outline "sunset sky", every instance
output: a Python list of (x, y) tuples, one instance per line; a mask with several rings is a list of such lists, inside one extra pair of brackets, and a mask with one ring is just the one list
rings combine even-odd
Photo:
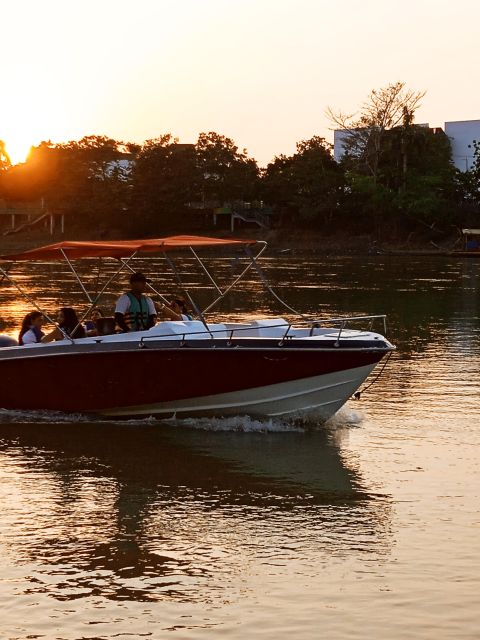
[(194, 142), (201, 131), (216, 131), (232, 138), (264, 165), (277, 154), (294, 152), (296, 141), (316, 135), (334, 139), (324, 112), (327, 106), (354, 113), (371, 90), (401, 80), (411, 89), (428, 91), (415, 120), (441, 127), (446, 120), (480, 119), (480, 86), (478, 82), (480, 6), (478, 0), (273, 0), (71, 0), (20, 0), (0, 3), (0, 25), (2, 49), (0, 119), (0, 135), (15, 162), (23, 160), (30, 146), (47, 138), (57, 143), (95, 133), (137, 143), (169, 131), (185, 142)]

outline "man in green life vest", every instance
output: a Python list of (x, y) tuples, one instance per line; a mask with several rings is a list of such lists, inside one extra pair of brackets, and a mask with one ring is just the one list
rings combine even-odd
[(122, 295), (118, 300), (115, 309), (115, 320), (117, 324), (124, 332), (145, 330), (155, 325), (156, 317), (156, 310), (153, 301), (149, 297), (144, 294), (148, 280), (143, 273), (138, 272), (132, 274), (130, 278), (130, 291)]

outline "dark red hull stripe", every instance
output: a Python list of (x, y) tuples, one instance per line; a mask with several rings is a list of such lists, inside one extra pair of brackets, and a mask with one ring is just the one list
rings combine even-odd
[(137, 349), (127, 351), (96, 351), (17, 359), (11, 358), (0, 360), (0, 407), (6, 409), (32, 410), (45, 409), (71, 412), (96, 411), (117, 407), (151, 404), (236, 391), (321, 375), (373, 364), (381, 360), (385, 353), (383, 349), (358, 351), (282, 350), (223, 350), (207, 349), (203, 351), (196, 349)]

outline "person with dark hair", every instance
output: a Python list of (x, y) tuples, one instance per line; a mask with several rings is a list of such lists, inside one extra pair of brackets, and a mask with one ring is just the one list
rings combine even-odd
[(21, 328), (19, 333), (18, 342), (19, 345), (33, 344), (42, 342), (42, 337), (46, 334), (41, 330), (44, 320), (44, 318), (42, 313), (38, 311), (32, 311), (25, 316), (22, 322)]
[(130, 278), (130, 291), (122, 295), (118, 300), (115, 309), (115, 319), (117, 324), (124, 332), (145, 330), (154, 326), (156, 319), (156, 311), (155, 306), (151, 298), (145, 295), (146, 286), (148, 281), (143, 273), (138, 272), (132, 274)]
[(93, 307), (89, 314), (89, 318), (84, 323), (84, 327), (86, 331), (87, 336), (94, 336), (98, 335), (97, 325), (97, 321), (104, 316), (103, 311), (98, 307)]
[(104, 316), (104, 314), (101, 308), (99, 307), (93, 307), (90, 312), (89, 315), (89, 319), (84, 322), (86, 330), (94, 329), (95, 327), (95, 322), (100, 318)]
[(190, 321), (193, 319), (190, 313), (185, 300), (182, 296), (176, 296), (172, 298), (168, 304), (164, 304), (160, 307), (160, 311), (168, 318), (175, 321)]
[(58, 327), (42, 338), (41, 342), (50, 342), (56, 340), (62, 340), (65, 338), (65, 334), (72, 338), (83, 338), (86, 336), (84, 327), (79, 322), (77, 315), (73, 308), (67, 307), (63, 307), (58, 311), (57, 319)]
[(87, 337), (92, 337), (108, 335), (115, 333), (116, 323), (115, 318), (108, 316), (109, 317), (104, 316), (103, 311), (98, 307), (94, 307), (90, 314), (90, 320), (85, 321), (84, 326)]

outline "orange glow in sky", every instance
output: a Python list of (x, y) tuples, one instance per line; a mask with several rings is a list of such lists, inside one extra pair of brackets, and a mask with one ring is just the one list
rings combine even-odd
[(231, 138), (264, 165), (277, 154), (294, 152), (296, 141), (318, 135), (333, 139), (324, 110), (329, 106), (350, 113), (356, 110), (372, 89), (403, 80), (410, 89), (428, 91), (415, 120), (441, 127), (446, 120), (480, 119), (480, 88), (476, 82), (479, 41), (480, 5), (477, 0), (405, 0), (401, 3), (394, 0), (244, 0), (235, 3), (228, 0), (87, 0), (78, 2), (25, 0), (20, 3), (2, 3), (0, 18), (3, 57), (0, 108), (0, 135), (15, 162), (23, 160), (31, 144), (50, 139), (56, 143), (95, 134), (138, 143), (170, 131), (183, 142), (194, 142), (201, 131), (216, 131)]
[(24, 139), (22, 140), (19, 134), (13, 134), (11, 140), (6, 136), (4, 140), (6, 144), (6, 150), (12, 163), (12, 164), (16, 164), (21, 163), (25, 161), (28, 155), (30, 149), (32, 145), (30, 139)]

